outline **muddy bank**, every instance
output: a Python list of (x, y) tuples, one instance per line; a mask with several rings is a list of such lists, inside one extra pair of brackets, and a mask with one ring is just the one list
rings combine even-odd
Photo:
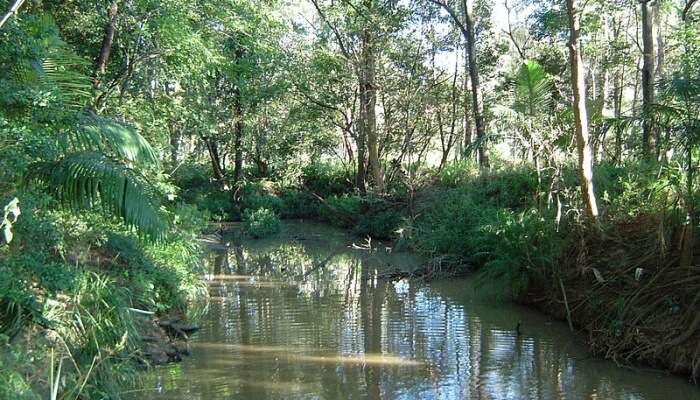
[(174, 362), (180, 362), (185, 357), (191, 355), (191, 350), (189, 344), (189, 339), (192, 334), (199, 330), (198, 326), (187, 322), (182, 315), (176, 314), (172, 314), (160, 317), (155, 317), (148, 315), (141, 315), (136, 318), (136, 325), (140, 335), (139, 352), (139, 362), (146, 367), (154, 366)]

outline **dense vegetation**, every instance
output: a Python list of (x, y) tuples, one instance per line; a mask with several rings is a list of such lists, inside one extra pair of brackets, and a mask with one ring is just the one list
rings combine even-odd
[(478, 270), (482, 285), (560, 316), (574, 329), (587, 331), (593, 351), (621, 362), (645, 361), (697, 377), (700, 365), (700, 271), (697, 254), (698, 159), (700, 155), (700, 10), (695, 0), (466, 0), (256, 1), (252, 0), (170, 1), (0, 1), (0, 204), (4, 210), (0, 231), (0, 398), (117, 398), (135, 380), (139, 354), (134, 312), (191, 313), (203, 286), (199, 280), (201, 251), (195, 240), (208, 221), (239, 221), (252, 238), (275, 234), (282, 218), (313, 218), (426, 254), (431, 261), (422, 273), (433, 277)]

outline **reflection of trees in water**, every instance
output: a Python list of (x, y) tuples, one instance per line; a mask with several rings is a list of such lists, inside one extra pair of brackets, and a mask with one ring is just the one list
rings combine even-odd
[[(192, 370), (211, 370), (213, 361), (238, 362), (237, 366), (212, 372), (221, 376), (216, 385), (200, 385), (186, 393), (188, 399), (225, 397), (222, 393), (240, 398), (289, 398), (295, 393), (311, 393), (326, 398), (392, 398), (402, 394), (408, 397), (463, 398), (483, 399), (506, 398), (548, 399), (562, 397), (620, 396), (620, 388), (591, 368), (584, 369), (561, 348), (555, 338), (516, 335), (509, 324), (514, 315), (501, 315), (506, 311), (456, 303), (424, 285), (413, 282), (386, 283), (375, 279), (375, 265), (357, 252), (334, 253), (333, 247), (309, 247), (302, 243), (286, 243), (261, 250), (233, 245), (226, 257), (216, 257), (215, 274), (234, 272), (238, 275), (260, 274), (268, 284), (258, 286), (226, 281), (215, 291), (224, 301), (213, 304), (209, 317), (210, 324), (197, 339), (204, 342), (238, 344), (249, 347), (197, 350), (207, 353), (195, 357)], [(354, 362), (351, 356), (375, 357), (376, 362)], [(327, 266), (313, 270), (318, 263), (327, 259)], [(298, 281), (309, 271), (313, 271), (302, 283)], [(411, 360), (422, 361), (423, 365), (410, 365)]]

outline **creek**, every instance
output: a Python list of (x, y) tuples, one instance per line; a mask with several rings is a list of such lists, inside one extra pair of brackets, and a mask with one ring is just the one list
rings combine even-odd
[(427, 283), (411, 280), (389, 282), (376, 277), (386, 271), (416, 269), (424, 260), (374, 243), (369, 250), (364, 242), (327, 226), (298, 222), (287, 222), (277, 237), (261, 240), (228, 240), (208, 255), (210, 305), (199, 332), (190, 341), (193, 354), (182, 362), (155, 368), (145, 380), (147, 385), (137, 398), (154, 400), (293, 399), (700, 399), (700, 389), (682, 379), (655, 370), (627, 368), (590, 356), (581, 339), (569, 331), (566, 324), (529, 309), (483, 296), (474, 290), (475, 278), (449, 279)]

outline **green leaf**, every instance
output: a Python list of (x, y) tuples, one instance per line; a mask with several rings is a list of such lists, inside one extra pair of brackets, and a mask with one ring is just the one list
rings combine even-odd
[(165, 228), (158, 212), (159, 206), (155, 189), (145, 178), (124, 164), (103, 154), (95, 152), (81, 152), (68, 155), (58, 161), (37, 163), (31, 166), (27, 178), (44, 182), (60, 201), (74, 209), (82, 209), (99, 207), (106, 213), (118, 216), (128, 225), (151, 237), (160, 237)]

